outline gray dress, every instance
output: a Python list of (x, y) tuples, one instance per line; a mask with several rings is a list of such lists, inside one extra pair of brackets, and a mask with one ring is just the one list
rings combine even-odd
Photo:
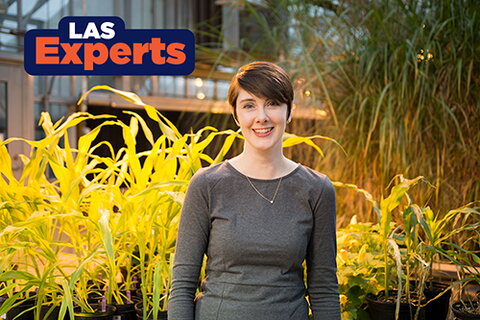
[[(336, 267), (335, 190), (327, 176), (300, 164), (291, 172), (283, 177), (273, 204), (262, 198), (251, 186), (246, 176), (234, 168), (228, 161), (200, 170), (192, 177), (186, 195), (181, 214), (173, 268), (172, 287), (168, 304), (168, 320), (307, 320), (309, 307), (306, 296), (308, 296), (315, 320), (340, 320), (340, 311)], [(268, 199), (273, 197), (280, 178), (267, 180), (250, 178), (255, 187)], [(195, 297), (204, 252), (207, 256), (206, 276), (201, 285), (201, 293)], [(304, 280), (304, 271), (302, 263), (306, 258), (307, 269), (307, 289)]]

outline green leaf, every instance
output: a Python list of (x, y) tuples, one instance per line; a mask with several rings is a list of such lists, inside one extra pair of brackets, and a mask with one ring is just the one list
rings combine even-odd
[(0, 273), (0, 281), (18, 280), (22, 280), (31, 281), (38, 279), (35, 276), (27, 272), (23, 271), (16, 271), (11, 270)]

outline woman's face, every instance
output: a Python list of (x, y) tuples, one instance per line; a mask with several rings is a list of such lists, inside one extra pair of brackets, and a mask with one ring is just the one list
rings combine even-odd
[(248, 92), (240, 87), (236, 103), (237, 122), (248, 145), (260, 151), (265, 151), (276, 147), (281, 148), (283, 135), (287, 122), (291, 119), (287, 119), (287, 105), (284, 103), (278, 105), (272, 101), (260, 98)]

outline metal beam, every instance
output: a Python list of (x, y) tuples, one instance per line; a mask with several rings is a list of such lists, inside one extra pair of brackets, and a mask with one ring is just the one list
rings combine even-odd
[[(0, 25), (2, 24), (3, 20), (16, 21), (18, 21), (16, 14), (15, 16), (10, 14), (2, 14), (0, 20)], [(31, 24), (33, 24), (39, 27), (41, 27), (44, 23), (44, 21), (37, 19), (32, 19), (28, 22)]]
[(38, 0), (34, 6), (31, 11), (24, 16), (23, 17), (23, 22), (25, 26), (26, 24), (33, 14), (41, 8), (47, 1), (48, 0)]

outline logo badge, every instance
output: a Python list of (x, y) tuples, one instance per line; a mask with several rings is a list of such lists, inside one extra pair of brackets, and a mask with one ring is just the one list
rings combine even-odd
[(24, 45), (24, 65), (26, 72), (32, 75), (187, 75), (194, 71), (195, 63), (195, 41), (194, 34), (188, 29), (125, 29), (125, 22), (120, 17), (76, 17), (70, 16), (60, 19), (58, 30), (37, 29), (28, 31), (25, 36)]

